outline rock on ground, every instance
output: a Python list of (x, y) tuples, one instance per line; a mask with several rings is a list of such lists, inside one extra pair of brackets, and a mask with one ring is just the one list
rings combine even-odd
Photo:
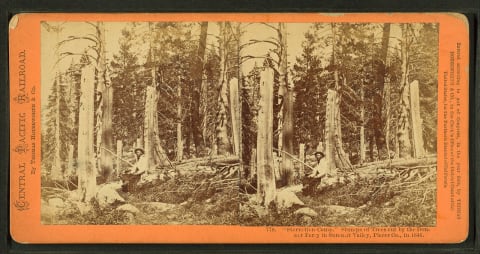
[(48, 200), (48, 205), (52, 207), (63, 207), (65, 206), (64, 201), (60, 198), (52, 198)]
[(301, 215), (303, 215), (311, 217), (317, 217), (318, 215), (317, 211), (316, 213), (312, 208), (306, 207), (302, 207), (304, 208), (301, 208), (295, 211), (294, 214)]
[(302, 219), (301, 217), (303, 223), (309, 225), (313, 222), (313, 219), (311, 217), (304, 215), (303, 217), (302, 215)]
[(100, 207), (104, 207), (120, 203), (125, 203), (125, 199), (120, 196), (115, 188), (116, 185), (108, 184), (109, 185), (104, 185), (99, 188), (95, 196), (96, 199)]
[(288, 189), (284, 189), (277, 192), (276, 199), (276, 201), (278, 208), (282, 209), (286, 209), (291, 207), (294, 205), (298, 205), (303, 206), (305, 205), (303, 201), (302, 201), (297, 197), (295, 193)]
[(126, 204), (122, 205), (116, 208), (116, 210), (120, 211), (124, 211), (134, 214), (136, 214), (140, 212), (139, 209), (134, 206), (130, 204)]
[(326, 209), (328, 212), (329, 213), (337, 215), (343, 215), (354, 212), (356, 208), (343, 206), (335, 205), (324, 205), (326, 206), (321, 206), (322, 209)]

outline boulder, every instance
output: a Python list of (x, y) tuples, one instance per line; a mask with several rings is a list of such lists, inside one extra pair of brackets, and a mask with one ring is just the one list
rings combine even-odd
[(52, 198), (48, 200), (48, 205), (52, 207), (64, 207), (65, 205), (64, 201), (60, 198)]
[(306, 207), (302, 207), (304, 208), (301, 208), (295, 211), (294, 214), (307, 216), (312, 217), (317, 217), (318, 215), (317, 211), (316, 213), (312, 208)]
[(276, 199), (277, 207), (280, 209), (286, 209), (291, 207), (294, 205), (304, 206), (305, 205), (303, 201), (302, 201), (297, 197), (295, 193), (288, 189), (284, 189), (277, 192)]
[(356, 208), (343, 206), (337, 205), (327, 205), (325, 206), (321, 206), (321, 208), (326, 210), (327, 212), (331, 214), (336, 214), (334, 215), (339, 216), (354, 212)]
[(134, 222), (135, 215), (129, 212), (128, 211), (125, 215), (126, 219), (129, 224)]
[(305, 215), (304, 216), (303, 215), (301, 219), (303, 223), (303, 224), (307, 225), (311, 225), (313, 221), (314, 220), (310, 217)]
[(124, 211), (134, 214), (136, 214), (140, 212), (139, 209), (134, 206), (130, 204), (124, 204), (120, 206), (115, 209), (119, 211)]
[(100, 207), (104, 207), (125, 203), (125, 199), (120, 196), (115, 188), (115, 185), (107, 184), (109, 185), (104, 185), (99, 188), (95, 196), (96, 199)]
[(105, 187), (113, 189), (117, 191), (120, 191), (122, 188), (122, 182), (120, 181), (115, 181), (117, 182), (112, 182), (104, 184)]

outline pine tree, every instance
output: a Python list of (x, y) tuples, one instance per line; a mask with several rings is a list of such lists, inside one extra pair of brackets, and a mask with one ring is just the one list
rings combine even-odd
[(319, 142), (324, 141), (323, 133), (325, 121), (325, 117), (326, 81), (322, 75), (323, 70), (320, 59), (315, 53), (315, 38), (313, 34), (307, 32), (305, 35), (305, 40), (302, 45), (303, 49), (302, 55), (296, 59), (296, 63), (293, 67), (293, 74), (295, 98), (294, 110), (295, 136), (295, 148), (301, 143), (307, 143), (309, 148), (315, 148)]
[(70, 110), (67, 101), (66, 84), (64, 83), (65, 79), (64, 75), (58, 73), (56, 77), (49, 96), (48, 98), (46, 119), (46, 130), (42, 138), (43, 149), (42, 158), (42, 162), (52, 180), (63, 180), (67, 165), (66, 165), (68, 153), (68, 145), (72, 135), (70, 125)]
[(112, 76), (112, 85), (115, 91), (113, 99), (113, 131), (115, 139), (122, 140), (128, 144), (134, 144), (143, 131), (143, 106), (142, 102), (145, 92), (145, 86), (139, 81), (138, 66), (138, 58), (132, 48), (133, 45), (134, 35), (130, 29), (126, 28), (122, 30), (122, 38), (119, 39), (120, 48), (118, 53), (114, 55), (111, 63), (113, 75)]

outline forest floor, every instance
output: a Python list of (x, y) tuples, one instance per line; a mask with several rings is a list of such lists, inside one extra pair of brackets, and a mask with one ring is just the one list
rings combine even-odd
[[(381, 173), (356, 178), (341, 184), (335, 184), (321, 188), (317, 188), (312, 192), (302, 190), (303, 186), (290, 187), (303, 204), (293, 204), (290, 208), (282, 209), (275, 207), (270, 207), (269, 212), (259, 216), (251, 211), (259, 209), (242, 209), (243, 216), (242, 221), (244, 225), (311, 226), (436, 226), (436, 166), (428, 166), (426, 167), (412, 167), (400, 169), (393, 169), (392, 173), (378, 169)], [(410, 174), (401, 174), (407, 170)], [(305, 207), (309, 210), (305, 213)]]
[[(143, 184), (133, 193), (123, 192), (119, 181), (99, 186), (100, 193), (103, 186), (107, 191), (106, 198), (98, 197), (91, 207), (87, 207), (75, 196), (77, 192), (51, 188), (42, 189), (42, 222), (46, 224), (127, 224), (162, 225), (175, 224), (198, 225), (234, 225), (257, 226), (267, 225), (290, 226), (434, 226), (436, 222), (436, 166), (400, 168), (385, 170), (376, 168), (374, 174), (366, 174), (344, 182), (321, 187), (311, 191), (302, 191), (302, 184), (284, 189), (278, 189), (277, 198), (284, 196), (297, 200), (281, 207), (276, 205), (265, 208), (258, 204), (255, 194), (248, 194), (239, 190), (238, 166), (220, 168), (204, 167), (199, 170), (175, 175), (171, 177), (158, 176)], [(119, 195), (111, 197), (110, 187)], [(102, 203), (102, 199), (110, 199), (108, 206)]]

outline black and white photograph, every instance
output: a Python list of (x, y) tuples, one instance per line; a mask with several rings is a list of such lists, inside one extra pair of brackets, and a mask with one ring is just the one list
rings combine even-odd
[(437, 130), (439, 25), (434, 23), (275, 23), (220, 21), (184, 22), (150, 22), (46, 21), (41, 24), (41, 223), (47, 225), (173, 225), (310, 226), (398, 226), (434, 227), (437, 219)]

